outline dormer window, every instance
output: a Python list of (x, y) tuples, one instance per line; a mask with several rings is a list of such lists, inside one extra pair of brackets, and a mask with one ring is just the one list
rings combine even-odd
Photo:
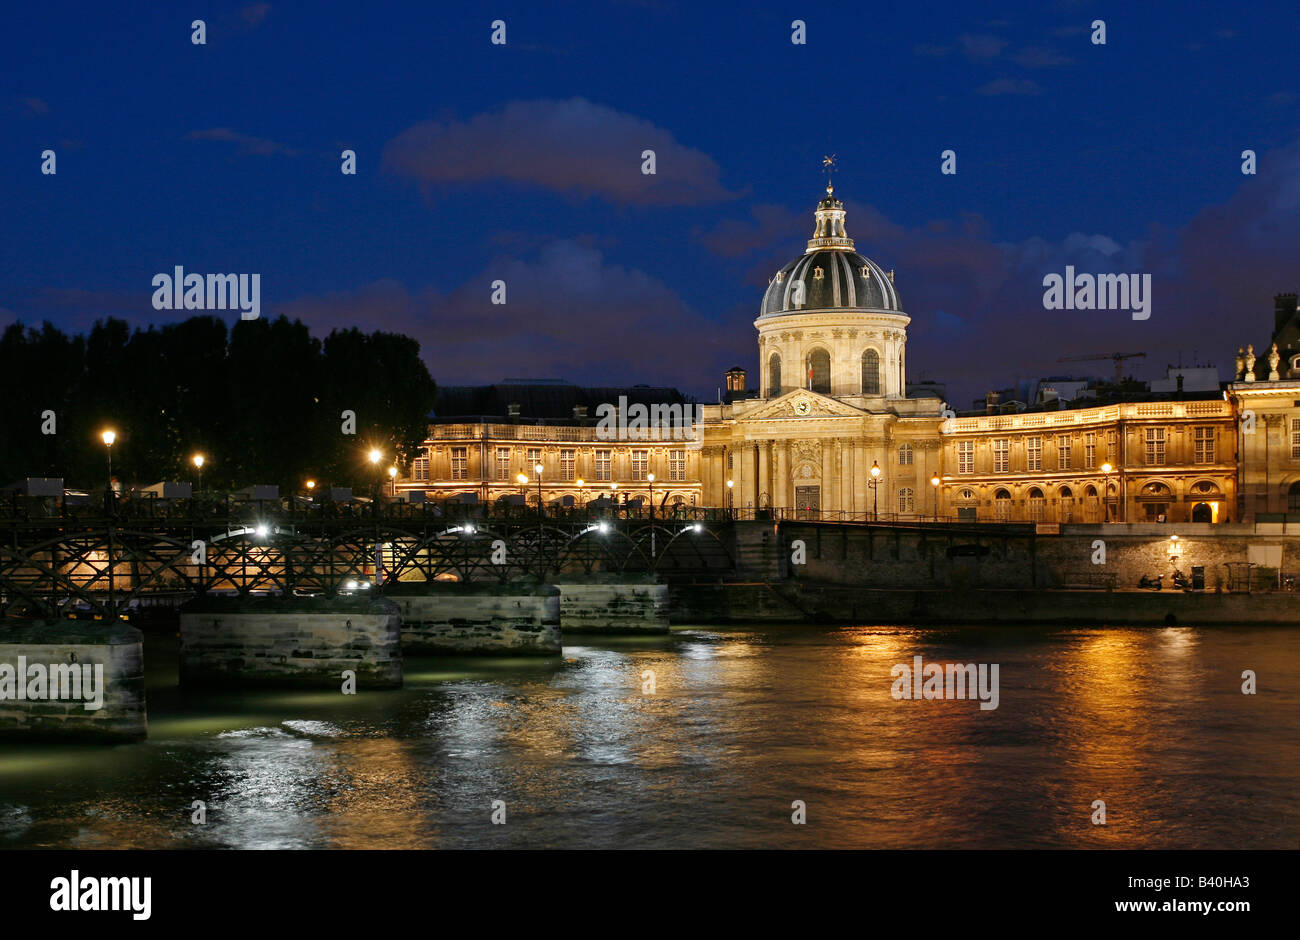
[(823, 279), (824, 273), (822, 267), (818, 266), (814, 268), (814, 279), (819, 280)]
[(870, 279), (871, 276), (870, 269), (866, 264), (861, 267), (861, 276), (865, 279)]

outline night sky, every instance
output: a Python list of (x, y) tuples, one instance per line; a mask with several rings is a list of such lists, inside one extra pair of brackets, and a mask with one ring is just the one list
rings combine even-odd
[[(1297, 18), (1292, 4), (1000, 3), (995, 14), (971, 4), (710, 4), (648, 1), (600, 4), (170, 3), (8, 4), (0, 31), (0, 207), (0, 327), (16, 319), (80, 332), (108, 314), (141, 326), (186, 316), (150, 307), (156, 272), (260, 273), (263, 316), (298, 316), (320, 335), (339, 325), (412, 334), (440, 385), (547, 376), (583, 383), (669, 384), (713, 401), (726, 366), (756, 367), (755, 317), (769, 276), (803, 250), (825, 182), (820, 157), (836, 153), (849, 234), (861, 252), (892, 269), (910, 323), (909, 378), (945, 381), (956, 405), (1018, 378), (1111, 370), (1111, 364), (1057, 365), (1058, 356), (1145, 350), (1133, 373), (1151, 379), (1178, 359), (1216, 362), (1226, 380), (1237, 345), (1267, 346), (1274, 293), (1300, 289), (1300, 167)], [(1086, 272), (1151, 273), (1152, 317), (1043, 310), (1042, 277), (1072, 264)], [(940, 175), (940, 151), (956, 150), (957, 176)], [(357, 151), (357, 176), (339, 173), (343, 148)], [(508, 304), (490, 304), (490, 283), (506, 280)], [(40, 174), (40, 153), (57, 152), (57, 176)], [(192, 45), (190, 22), (207, 21), (207, 45)], [(642, 150), (657, 151), (657, 175), (641, 174)], [(489, 43), (495, 18), (507, 22), (507, 45)], [(807, 22), (807, 45), (790, 43), (793, 19)], [(1107, 45), (1091, 44), (1090, 23), (1105, 19)], [(1242, 175), (1244, 149), (1258, 153), (1258, 175)]]

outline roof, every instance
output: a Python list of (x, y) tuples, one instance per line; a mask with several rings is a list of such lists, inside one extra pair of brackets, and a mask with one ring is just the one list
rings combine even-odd
[(430, 417), (436, 420), (446, 420), (484, 417), (509, 418), (509, 404), (519, 404), (519, 418), (525, 420), (574, 421), (574, 406), (586, 406), (588, 418), (595, 420), (597, 407), (605, 403), (616, 406), (624, 396), (629, 404), (686, 404), (696, 402), (675, 388), (643, 385), (586, 387), (565, 383), (510, 380), (506, 382), (481, 386), (445, 386), (439, 388), (434, 411)]

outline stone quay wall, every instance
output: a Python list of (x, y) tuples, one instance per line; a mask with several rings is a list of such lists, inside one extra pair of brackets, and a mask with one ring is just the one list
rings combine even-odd
[[(745, 522), (736, 524), (734, 552), (739, 561), (738, 580), (782, 581), (786, 579), (892, 588), (1133, 588), (1142, 576), (1164, 575), (1167, 588), (1175, 566), (1190, 579), (1193, 565), (1205, 568), (1205, 590), (1228, 590), (1229, 565), (1256, 561), (1255, 586), (1273, 570), (1259, 559), (1279, 557), (1281, 572), (1300, 575), (1300, 532), (1286, 532), (1281, 525), (1231, 524), (1152, 524), (1064, 525), (1039, 533), (1031, 526), (974, 528), (938, 525), (907, 529), (806, 522)], [(796, 540), (805, 543), (805, 563), (791, 564)], [(1099, 543), (1104, 543), (1105, 564), (1097, 564)]]
[(632, 575), (594, 575), (583, 578), (565, 577), (556, 581), (561, 595), (561, 623), (565, 634), (667, 634), (670, 629), (668, 613), (668, 585), (656, 582), (653, 577), (640, 577)]

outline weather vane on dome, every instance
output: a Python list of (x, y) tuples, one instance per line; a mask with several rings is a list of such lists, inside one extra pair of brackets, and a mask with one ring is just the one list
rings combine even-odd
[(827, 194), (833, 193), (833, 174), (837, 168), (837, 158), (835, 154), (831, 154), (823, 157), (822, 164), (828, 174), (828, 179)]

